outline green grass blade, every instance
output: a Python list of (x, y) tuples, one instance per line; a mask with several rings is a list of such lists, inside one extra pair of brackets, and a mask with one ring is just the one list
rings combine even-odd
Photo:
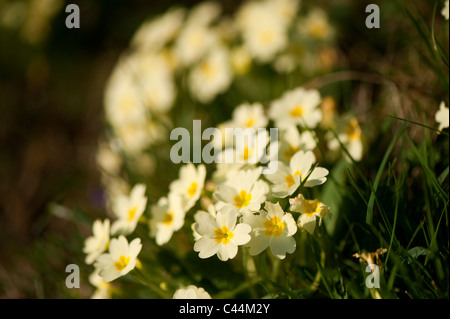
[(370, 225), (372, 224), (373, 216), (373, 211), (375, 200), (375, 194), (377, 190), (380, 180), (388, 159), (392, 151), (398, 140), (403, 134), (405, 132), (406, 126), (403, 126), (391, 142), (383, 158), (379, 168), (374, 182), (372, 191), (370, 196), (366, 213), (366, 223)]

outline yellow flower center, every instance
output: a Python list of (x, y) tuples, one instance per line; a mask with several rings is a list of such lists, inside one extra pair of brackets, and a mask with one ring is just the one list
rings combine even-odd
[(216, 228), (214, 232), (216, 236), (215, 239), (216, 242), (220, 244), (221, 243), (225, 245), (228, 244), (231, 239), (233, 239), (234, 235), (228, 228), (227, 226), (222, 226), (222, 228)]
[(241, 154), (241, 158), (245, 161), (247, 161), (249, 157), (251, 157), (253, 155), (254, 151), (254, 149), (246, 147), (245, 147), (243, 151), (243, 154)]
[(122, 255), (121, 255), (118, 262), (115, 262), (114, 265), (118, 271), (122, 271), (128, 264), (130, 260), (130, 257), (126, 257)]
[(283, 154), (288, 162), (291, 160), (292, 156), (300, 150), (300, 148), (298, 147), (294, 147), (290, 145), (289, 147)]
[(356, 119), (352, 118), (350, 121), (346, 126), (345, 133), (349, 138), (352, 141), (359, 139), (360, 139), (361, 135), (361, 130), (359, 125)]
[(255, 121), (253, 117), (250, 117), (246, 122), (246, 124), (245, 122), (246, 127), (252, 127), (254, 125)]
[(173, 212), (168, 212), (164, 214), (164, 217), (162, 222), (167, 226), (170, 226), (172, 223), (174, 218), (173, 217)]
[(300, 175), (300, 180), (302, 175), (300, 171), (297, 171), (293, 174), (295, 175), (290, 175), (290, 174), (285, 177), (285, 181), (287, 182), (287, 186), (288, 188), (295, 184), (295, 178), (293, 178), (297, 175)]
[(312, 36), (313, 36), (317, 38), (321, 38), (325, 36), (326, 35), (327, 25), (323, 22), (318, 22), (313, 25), (310, 30)]
[(281, 221), (279, 217), (275, 216), (270, 219), (266, 220), (263, 224), (266, 229), (265, 231), (265, 235), (268, 236), (273, 236), (277, 237), (280, 236), (285, 228), (285, 223)]
[(132, 221), (135, 215), (137, 210), (137, 206), (134, 206), (133, 208), (128, 211), (128, 222)]
[(216, 69), (212, 66), (210, 62), (206, 61), (201, 64), (201, 69), (204, 74), (209, 77), (211, 77), (215, 75), (216, 73)]
[(248, 206), (252, 198), (252, 196), (249, 192), (249, 194), (244, 190), (242, 190), (239, 194), (239, 195), (234, 196), (234, 198), (233, 199), (237, 208), (240, 208)]
[(119, 100), (120, 105), (120, 109), (127, 114), (135, 109), (136, 103), (136, 101), (134, 97), (129, 95), (122, 98), (120, 102)]
[(198, 188), (198, 184), (194, 182), (192, 182), (188, 190), (187, 191), (188, 195), (191, 197), (193, 197), (196, 192), (197, 188)]
[(264, 30), (260, 35), (262, 43), (267, 44), (269, 44), (273, 42), (274, 38), (274, 33), (270, 30)]
[(290, 116), (295, 118), (296, 117), (302, 117), (304, 113), (304, 110), (302, 106), (297, 106), (293, 108), (290, 113)]
[(316, 200), (305, 200), (304, 205), (304, 210), (307, 217), (311, 217), (312, 216), (316, 213), (319, 213), (320, 211), (320, 202)]

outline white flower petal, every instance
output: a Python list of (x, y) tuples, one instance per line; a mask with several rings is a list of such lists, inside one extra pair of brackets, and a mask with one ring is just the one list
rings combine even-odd
[(280, 236), (271, 238), (269, 245), (271, 251), (274, 256), (280, 259), (284, 259), (286, 255), (286, 253), (292, 253), (294, 252), (296, 248), (296, 244), (295, 239), (291, 236), (287, 236), (283, 234)]
[(234, 236), (233, 241), (238, 245), (242, 245), (246, 244), (251, 240), (251, 236), (249, 234), (252, 229), (250, 225), (243, 223), (237, 224), (233, 231)]
[(211, 215), (205, 212), (204, 212), (197, 214), (197, 223), (194, 224), (194, 228), (197, 233), (202, 236), (208, 236), (212, 237), (216, 235), (214, 235), (214, 231), (217, 227), (217, 223), (215, 218)]
[(248, 245), (246, 245), (250, 247), (249, 250), (250, 255), (254, 256), (259, 254), (263, 251), (269, 246), (270, 238), (263, 233), (259, 233), (254, 235)]
[(219, 245), (214, 239), (206, 237), (201, 238), (195, 242), (194, 247), (194, 251), (199, 252), (199, 257), (203, 259), (209, 258), (210, 257), (217, 253), (218, 249), (219, 249)]
[(219, 245), (217, 253), (218, 258), (223, 261), (226, 261), (233, 258), (237, 255), (238, 249), (238, 247), (236, 243), (232, 240), (230, 240), (226, 245), (222, 244)]

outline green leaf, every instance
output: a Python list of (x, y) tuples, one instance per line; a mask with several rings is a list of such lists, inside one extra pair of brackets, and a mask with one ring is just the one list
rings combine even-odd
[[(417, 259), (418, 257), (423, 255), (424, 256), (428, 255), (431, 251), (428, 249), (420, 246), (416, 246), (408, 250), (407, 252), (412, 258)], [(412, 261), (408, 261), (408, 264), (412, 263), (410, 262)]]

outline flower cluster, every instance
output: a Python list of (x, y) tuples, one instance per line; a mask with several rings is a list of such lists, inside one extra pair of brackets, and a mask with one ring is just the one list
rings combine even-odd
[[(224, 262), (236, 257), (240, 248), (253, 256), (269, 251), (274, 258), (282, 260), (297, 250), (296, 234), (303, 233), (313, 235), (331, 209), (319, 200), (320, 188), (327, 180), (329, 169), (318, 165), (330, 154), (344, 154), (346, 159), (361, 160), (363, 154), (362, 131), (355, 116), (337, 114), (335, 102), (331, 97), (323, 97), (317, 89), (299, 86), (289, 86), (272, 97), (251, 100), (242, 92), (243, 99), (233, 106), (228, 119), (215, 124), (220, 135), (213, 138), (214, 149), (219, 152), (214, 165), (186, 163), (179, 168), (178, 178), (168, 183), (165, 194), (149, 201), (155, 194), (146, 194), (146, 184), (130, 182), (131, 178), (123, 172), (130, 167), (144, 176), (150, 176), (157, 165), (151, 155), (157, 144), (167, 142), (170, 128), (177, 117), (171, 113), (178, 104), (188, 103), (183, 98), (187, 95), (200, 105), (209, 106), (233, 89), (238, 91), (237, 81), (253, 78), (252, 69), (265, 68), (276, 74), (290, 74), (301, 69), (306, 74), (331, 67), (335, 58), (332, 43), (333, 31), (324, 12), (314, 8), (301, 15), (298, 0), (246, 1), (233, 16), (223, 15), (221, 7), (215, 2), (206, 2), (189, 9), (175, 8), (144, 23), (132, 39), (130, 51), (121, 57), (108, 82), (105, 94), (105, 115), (111, 129), (107, 142), (101, 143), (97, 157), (106, 191), (107, 207), (112, 219), (96, 220), (93, 225), (93, 235), (85, 240), (86, 263), (96, 266), (90, 282), (98, 288), (94, 297), (111, 297), (110, 282), (140, 266), (137, 256), (149, 240), (158, 247), (169, 245), (176, 232), (185, 232), (192, 241), (192, 249), (202, 260), (215, 256)], [(191, 285), (173, 294), (174, 298), (209, 297), (207, 293)], [(236, 141), (226, 128), (249, 130), (246, 139)], [(129, 243), (127, 237), (135, 236), (139, 223), (146, 230)], [(277, 128), (277, 138), (272, 139), (270, 128)], [(348, 152), (338, 152), (342, 148)]]
[[(222, 14), (222, 8), (217, 2), (204, 2), (188, 10), (180, 7), (170, 9), (162, 15), (147, 21), (137, 30), (131, 42), (130, 50), (120, 58), (107, 84), (105, 95), (105, 113), (113, 135), (126, 155), (136, 158), (151, 146), (164, 140), (168, 129), (172, 124), (170, 113), (175, 104), (180, 103), (180, 96), (191, 95), (198, 103), (211, 104), (218, 96), (227, 92), (235, 80), (240, 80), (251, 72), (252, 67), (269, 66), (277, 73), (291, 73), (299, 69), (307, 73), (328, 69), (335, 64), (337, 54), (332, 45), (333, 29), (329, 23), (326, 13), (314, 7), (305, 15), (299, 16), (300, 0), (265, 0), (244, 2), (233, 15)], [(311, 92), (312, 96), (305, 96), (304, 114), (290, 118), (286, 124), (310, 120), (312, 126), (319, 121), (318, 113), (311, 110), (319, 97)], [(292, 107), (288, 101), (303, 92), (294, 92), (280, 100), (284, 107)], [(274, 117), (278, 124), (283, 123), (283, 114)], [(265, 123), (246, 123), (252, 127)]]

